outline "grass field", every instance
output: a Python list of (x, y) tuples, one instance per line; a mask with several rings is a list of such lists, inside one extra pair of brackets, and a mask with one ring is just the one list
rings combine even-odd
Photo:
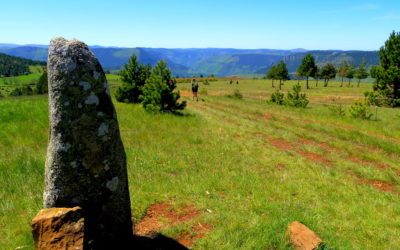
[[(398, 249), (400, 242), (400, 109), (378, 108), (378, 120), (361, 120), (332, 114), (329, 104), (343, 104), (345, 109), (356, 100), (362, 100), (364, 91), (372, 89), (370, 84), (362, 84), (360, 88), (340, 88), (338, 81), (327, 87), (314, 87), (306, 92), (310, 101), (309, 108), (299, 109), (269, 104), (265, 101), (275, 89), (271, 88), (271, 82), (264, 80), (240, 80), (238, 85), (230, 85), (227, 80), (222, 80), (206, 85), (200, 85), (200, 102), (192, 101), (190, 95), (190, 83), (177, 84), (183, 99), (189, 102), (183, 116), (164, 114), (155, 115), (146, 113), (140, 105), (116, 104), (123, 142), (127, 153), (132, 212), (137, 220), (143, 217), (147, 207), (157, 202), (166, 202), (177, 210), (186, 206), (194, 206), (200, 215), (181, 224), (163, 228), (162, 233), (173, 238), (179, 238), (183, 230), (190, 231), (197, 222), (208, 226), (209, 230), (193, 244), (194, 249), (286, 249), (290, 247), (284, 233), (291, 222), (298, 220), (316, 232), (324, 241), (326, 247), (337, 249)], [(32, 249), (33, 244), (30, 230), (30, 221), (41, 208), (44, 179), (44, 166), (48, 135), (48, 117), (46, 95), (0, 99), (0, 249)], [(228, 97), (235, 89), (239, 89), (245, 98), (237, 99)], [(286, 92), (296, 82), (287, 82), (281, 91)], [(110, 79), (111, 86), (119, 85), (118, 77)]]

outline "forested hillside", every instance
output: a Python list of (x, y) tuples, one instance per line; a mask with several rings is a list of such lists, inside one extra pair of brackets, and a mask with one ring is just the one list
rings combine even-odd
[(47, 62), (35, 61), (31, 60), (13, 56), (8, 55), (0, 53), (0, 76), (8, 77), (21, 75), (28, 74), (30, 73), (29, 66), (32, 65), (41, 65), (45, 66)]
[[(146, 48), (141, 47), (133, 48), (104, 47), (98, 46), (91, 46), (92, 51), (99, 59), (102, 65), (106, 69), (120, 69), (128, 60), (132, 54), (135, 54), (141, 63), (155, 65), (158, 60), (165, 60), (175, 76), (187, 77), (212, 74), (216, 76), (230, 76), (240, 74), (265, 74), (271, 66), (282, 60), (287, 64), (289, 72), (295, 72), (305, 54), (310, 53), (314, 56), (318, 65), (321, 66), (327, 63), (331, 63), (336, 66), (340, 65), (344, 60), (357, 67), (365, 57), (367, 66), (378, 65), (379, 57), (377, 51), (340, 51), (336, 50), (316, 51), (307, 51), (302, 49), (286, 50), (262, 49), (241, 49), (219, 48), (198, 48), (184, 49)], [(47, 46), (42, 46), (38, 47), (32, 46), (9, 47), (0, 45), (0, 53), (27, 58), (35, 60), (47, 60)]]

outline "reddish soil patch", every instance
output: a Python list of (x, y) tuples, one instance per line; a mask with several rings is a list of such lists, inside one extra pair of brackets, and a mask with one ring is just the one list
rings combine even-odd
[(186, 231), (182, 231), (179, 235), (177, 239), (178, 242), (186, 247), (191, 247), (195, 241), (204, 237), (206, 233), (212, 230), (212, 226), (208, 224), (204, 223), (198, 223), (191, 228), (191, 232)]
[(353, 155), (346, 157), (351, 161), (355, 163), (361, 164), (364, 165), (373, 165), (374, 163), (369, 161), (363, 160), (357, 157), (358, 156), (351, 156)]
[(382, 182), (377, 180), (369, 180), (362, 177), (352, 172), (350, 172), (351, 175), (357, 178), (357, 181), (360, 183), (366, 184), (370, 185), (376, 189), (394, 194), (398, 194), (398, 192), (397, 192), (394, 184)]
[(237, 126), (241, 126), (242, 125), (238, 122), (230, 119), (226, 119), (225, 117), (224, 121), (226, 121), (226, 122)]
[(242, 136), (239, 134), (235, 134), (231, 137), (237, 138), (241, 138)]
[(304, 151), (299, 151), (299, 154), (308, 159), (312, 161), (312, 162), (321, 163), (327, 166), (331, 166), (332, 164), (332, 162), (326, 159), (323, 155), (316, 153)]
[(286, 164), (278, 163), (276, 167), (279, 169), (284, 169), (286, 166)]
[(303, 144), (314, 145), (327, 151), (331, 152), (337, 150), (334, 148), (330, 147), (327, 143), (323, 142), (318, 142), (311, 140), (303, 138), (300, 138), (300, 142)]
[(183, 91), (181, 90), (179, 94), (180, 94), (181, 97), (192, 97), (192, 93), (188, 91)]
[(135, 224), (134, 230), (134, 234), (139, 236), (154, 237), (162, 228), (167, 226), (171, 226), (188, 221), (199, 216), (201, 212), (197, 210), (192, 206), (187, 206), (183, 207), (178, 210), (174, 209), (171, 205), (163, 202), (158, 202), (148, 207), (146, 211), (143, 219)]
[(289, 142), (285, 141), (281, 139), (271, 139), (270, 142), (270, 144), (279, 149), (286, 150), (290, 150), (294, 148), (294, 146)]

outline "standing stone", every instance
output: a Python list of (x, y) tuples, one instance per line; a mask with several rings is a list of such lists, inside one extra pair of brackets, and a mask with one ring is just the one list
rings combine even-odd
[(119, 242), (124, 239), (132, 236), (132, 229), (130, 203), (126, 164), (126, 157), (120, 135), (116, 112), (112, 103), (109, 89), (103, 69), (95, 56), (84, 43), (74, 39), (68, 40), (61, 38), (55, 38), (50, 42), (48, 60), (49, 102), (50, 132), (45, 174), (44, 208), (81, 206), (85, 219), (85, 237), (86, 245), (90, 248), (109, 243)]

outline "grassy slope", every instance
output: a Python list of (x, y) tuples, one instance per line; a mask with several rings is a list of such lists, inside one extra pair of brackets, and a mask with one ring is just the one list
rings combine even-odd
[[(254, 81), (246, 80), (237, 85), (229, 85), (226, 81), (214, 82), (207, 86), (201, 85), (199, 90), (207, 88), (208, 96), (202, 96), (206, 102), (190, 102), (184, 116), (162, 115), (152, 115), (145, 113), (139, 105), (116, 104), (123, 139), (127, 155), (132, 208), (134, 217), (141, 217), (147, 206), (157, 201), (167, 201), (173, 205), (192, 204), (202, 211), (211, 210), (195, 220), (212, 224), (213, 230), (194, 246), (198, 249), (244, 249), (287, 248), (287, 241), (284, 235), (287, 225), (295, 220), (299, 220), (317, 232), (325, 241), (328, 247), (343, 249), (385, 249), (396, 248), (400, 243), (399, 206), (400, 109), (380, 109), (378, 114), (381, 121), (364, 121), (332, 115), (325, 105), (335, 96), (347, 96), (337, 101), (345, 104), (362, 97), (362, 92), (372, 87), (364, 83), (360, 89), (332, 87), (308, 90), (312, 104), (306, 109), (295, 109), (266, 104), (265, 99), (273, 90), (270, 86), (270, 82), (259, 80)], [(44, 96), (25, 98), (9, 98), (0, 101), (0, 239), (0, 249), (10, 249), (20, 246), (32, 246), (29, 222), (41, 207), (42, 198), (44, 163), (47, 141), (47, 102)], [(231, 99), (223, 96), (238, 87), (244, 95), (244, 100)], [(183, 96), (187, 95), (191, 84), (178, 84)], [(173, 237), (179, 233), (178, 228), (169, 228), (163, 232)], [(389, 193), (379, 189), (380, 185), (392, 185)], [(284, 91), (290, 88), (291, 82), (284, 85)], [(192, 221), (182, 227), (190, 228)], [(110, 82), (117, 84), (117, 77)]]

